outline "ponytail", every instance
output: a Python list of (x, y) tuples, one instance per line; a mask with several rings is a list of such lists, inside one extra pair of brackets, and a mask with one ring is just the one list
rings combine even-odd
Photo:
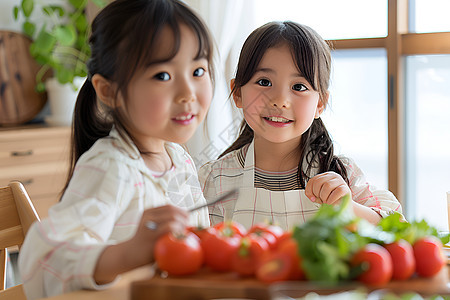
[(239, 149), (248, 144), (250, 144), (253, 139), (254, 135), (254, 132), (246, 122), (247, 121), (243, 120), (240, 127), (240, 132), (239, 136), (235, 142), (221, 154), (220, 154), (218, 158), (220, 158), (232, 151)]
[(86, 79), (78, 94), (74, 110), (73, 117), (71, 139), (70, 164), (69, 170), (66, 183), (63, 189), (63, 194), (66, 189), (72, 177), (76, 163), (83, 153), (90, 149), (97, 140), (108, 135), (112, 127), (112, 123), (107, 121), (100, 111), (97, 102), (97, 98), (95, 90), (90, 79)]
[(73, 162), (76, 163), (82, 154), (91, 148), (92, 145), (100, 138), (107, 136), (111, 128), (111, 123), (106, 122), (99, 110), (96, 97), (96, 92), (91, 82), (88, 78), (80, 90), (75, 107), (74, 112), (72, 130), (72, 154)]
[[(333, 142), (321, 118), (313, 119), (313, 122), (309, 129), (302, 135), (299, 148), (300, 150), (300, 160), (298, 168), (298, 175), (297, 177), (300, 188), (304, 189), (308, 180), (312, 178), (315, 174), (311, 172), (311, 168), (318, 168), (318, 174), (330, 171), (335, 172), (341, 176), (348, 185), (349, 183), (347, 172), (343, 163), (338, 157), (334, 155), (334, 149)], [(306, 170), (303, 170), (303, 162), (306, 162)]]

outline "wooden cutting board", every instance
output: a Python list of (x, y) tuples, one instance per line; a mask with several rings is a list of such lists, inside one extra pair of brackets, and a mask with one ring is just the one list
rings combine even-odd
[[(163, 278), (156, 276), (150, 279), (136, 281), (131, 284), (131, 300), (145, 300), (150, 299), (167, 300), (171, 299), (184, 300), (199, 300), (233, 298), (267, 300), (271, 299), (271, 293), (275, 291), (279, 294), (295, 298), (304, 296), (310, 292), (326, 295), (365, 286), (360, 285), (356, 282), (336, 287), (327, 287), (319, 286), (307, 281), (298, 281), (284, 282), (280, 284), (267, 285), (252, 278), (243, 279), (234, 273), (220, 273), (212, 272), (205, 268), (196, 274), (191, 276), (181, 277), (173, 277)], [(381, 287), (365, 287), (368, 292), (379, 289), (386, 289), (395, 293), (400, 294), (411, 291), (416, 292), (424, 296), (430, 296), (434, 294), (446, 295), (450, 295), (448, 267), (446, 266), (441, 272), (432, 278), (423, 278), (415, 277), (405, 281), (392, 281), (385, 286)]]
[(158, 274), (151, 279), (133, 282), (131, 286), (131, 300), (142, 300), (153, 299), (164, 300), (168, 299), (187, 300), (197, 300), (233, 298), (267, 300), (271, 300), (267, 286), (253, 278), (242, 279), (235, 273), (230, 272), (226, 273), (211, 272), (206, 267), (197, 273), (190, 276), (161, 278)]
[(19, 125), (31, 120), (41, 111), (47, 100), (45, 92), (40, 94), (35, 91), (36, 82), (35, 78), (37, 73), (40, 68), (29, 52), (29, 47), (32, 41), (22, 34), (9, 31), (0, 31), (0, 126), (4, 126)]

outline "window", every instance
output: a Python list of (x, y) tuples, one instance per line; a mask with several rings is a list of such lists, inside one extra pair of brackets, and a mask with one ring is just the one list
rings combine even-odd
[[(450, 10), (450, 0), (289, 0), (237, 0), (228, 2), (232, 7), (230, 15), (240, 14), (236, 20), (245, 20), (227, 26), (239, 29), (232, 35), (236, 45), (237, 34), (246, 33), (267, 22), (277, 20), (290, 20), (310, 26), (333, 44), (333, 70), (331, 86), (331, 104), (324, 113), (323, 119), (336, 145), (336, 152), (352, 157), (365, 173), (369, 182), (381, 188), (389, 188), (401, 202), (408, 220), (425, 219), (440, 230), (448, 230), (445, 192), (450, 191), (450, 21), (447, 15)], [(225, 3), (225, 1), (191, 0), (210, 4)], [(240, 49), (242, 44), (232, 46)]]
[(406, 101), (407, 143), (406, 151), (407, 157), (406, 169), (407, 179), (407, 198), (409, 210), (409, 215), (420, 219), (424, 218), (442, 230), (447, 230), (447, 215), (443, 213), (447, 211), (446, 191), (450, 191), (450, 71), (450, 55), (422, 55), (407, 57), (407, 62)]
[(347, 0), (338, 1), (330, 0), (282, 0), (278, 1), (258, 0), (255, 4), (254, 14), (259, 25), (272, 20), (292, 20), (312, 27), (325, 38), (334, 43), (333, 59), (334, 67), (331, 90), (331, 105), (322, 117), (337, 145), (337, 151), (354, 158), (371, 182), (380, 187), (388, 187), (399, 199), (409, 220), (424, 218), (439, 229), (448, 230), (446, 203), (446, 192), (450, 190), (450, 72), (450, 2), (446, 0), (382, 0), (369, 1)]
[(388, 189), (387, 170), (388, 163), (387, 158), (387, 83), (385, 79), (387, 70), (386, 52), (382, 49), (363, 50), (339, 50), (333, 52), (333, 63), (334, 67), (332, 75), (330, 93), (330, 104), (323, 115), (323, 120), (335, 143), (336, 153), (345, 155), (355, 160), (355, 162), (363, 171), (368, 182), (380, 188)]
[(316, 0), (312, 1), (308, 0), (256, 0), (254, 13), (255, 15), (257, 26), (275, 20), (279, 21), (290, 20), (310, 26), (320, 34), (323, 38), (328, 39), (360, 38), (365, 37), (383, 37), (387, 35), (387, 1), (373, 0), (367, 0), (363, 1), (357, 0)]
[(446, 0), (416, 0), (411, 2), (411, 20), (410, 24), (411, 28), (411, 31), (419, 33), (432, 32), (439, 32), (450, 31), (450, 19), (448, 15), (450, 11), (450, 1)]

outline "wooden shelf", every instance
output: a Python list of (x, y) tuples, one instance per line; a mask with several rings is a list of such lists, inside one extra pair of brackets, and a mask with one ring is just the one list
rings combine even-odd
[(13, 180), (18, 180), (23, 183), (40, 217), (43, 218), (48, 215), (48, 209), (59, 200), (60, 194), (64, 185), (69, 165), (70, 139), (70, 127), (51, 127), (43, 125), (29, 125), (31, 126), (11, 127), (4, 127), (0, 128), (0, 186), (4, 186)]

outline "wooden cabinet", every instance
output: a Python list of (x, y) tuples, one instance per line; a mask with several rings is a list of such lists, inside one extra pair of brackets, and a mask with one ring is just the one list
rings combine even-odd
[(58, 202), (61, 192), (66, 180), (69, 163), (70, 139), (70, 127), (25, 127), (21, 128), (0, 129), (0, 186), (4, 186), (13, 180), (18, 180), (22, 182), (27, 190), (39, 216), (44, 219), (48, 214), (48, 209), (54, 204)]

